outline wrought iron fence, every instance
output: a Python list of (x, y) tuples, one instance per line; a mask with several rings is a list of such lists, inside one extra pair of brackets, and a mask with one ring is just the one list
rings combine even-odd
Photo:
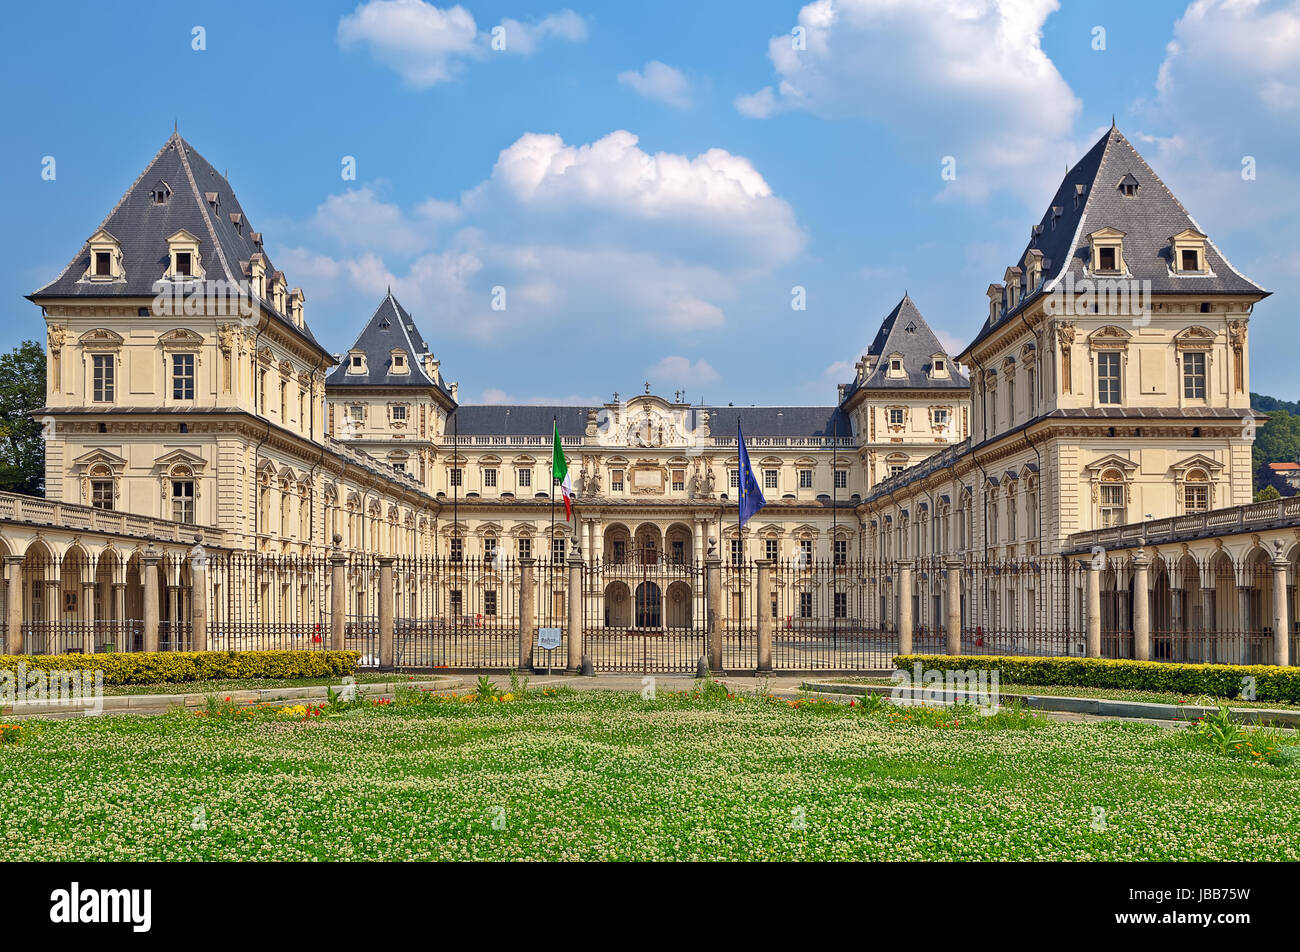
[(758, 608), (769, 612), (773, 623), (773, 667), (777, 670), (861, 670), (889, 667), (898, 647), (896, 604), (895, 576), (884, 563), (839, 560), (821, 561), (798, 558), (774, 563), (769, 604)]
[(707, 655), (707, 627), (708, 615), (705, 572), (702, 566), (660, 558), (642, 558), (631, 561), (598, 561), (582, 566), (584, 602), (584, 649), (595, 670), (618, 672), (693, 672), (700, 658)]
[[(255, 553), (237, 552), (205, 556), (208, 581), (208, 646), (210, 650), (328, 650), (330, 635), (331, 581), (329, 560), (324, 557), (268, 556)], [(192, 643), (192, 620), (187, 609), (173, 644)], [(366, 646), (351, 638), (347, 647), (364, 651)]]
[(394, 595), (396, 603), (394, 626), (395, 664), (401, 668), (428, 669), (449, 668), (487, 670), (516, 668), (519, 663), (519, 597), (521, 580), (519, 562), (499, 554), (491, 557), (458, 559), (422, 557), (397, 559), (394, 569)]

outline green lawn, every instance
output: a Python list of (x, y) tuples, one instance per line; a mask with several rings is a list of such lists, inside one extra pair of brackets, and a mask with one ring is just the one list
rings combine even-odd
[[(1225, 704), (1235, 708), (1261, 708), (1283, 710), (1293, 710), (1297, 705), (1287, 701), (1250, 701), (1239, 698), (1213, 699), (1205, 696), (1147, 690), (1062, 686), (1029, 685), (999, 682), (999, 692), (1004, 695), (1020, 695), (1106, 699), (1150, 703), (1210, 706)], [(887, 677), (839, 677), (824, 679), (831, 683), (855, 684), (894, 685), (894, 681)], [(806, 678), (807, 684), (822, 679)]]
[[(341, 678), (336, 676), (317, 678), (287, 679), (258, 679), (254, 678), (179, 682), (167, 682), (132, 684), (106, 684), (104, 690), (105, 696), (136, 695), (217, 694), (224, 692), (294, 687), (324, 686), (328, 685), (338, 689)], [(409, 680), (409, 675), (386, 672), (358, 672), (353, 675), (358, 684), (399, 682)], [(418, 676), (422, 679), (428, 676)]]
[(0, 746), (0, 860), (89, 859), (950, 859), (1300, 859), (1300, 767), (1252, 764), (1215, 754), (1185, 732), (1129, 723), (1072, 723), (1006, 714), (990, 719), (934, 714), (947, 727), (925, 726), (921, 713), (888, 709), (873, 713), (841, 705), (799, 707), (758, 700), (709, 702), (586, 691), (523, 701), (356, 709), (303, 722), (267, 714), (254, 719), (212, 719), (181, 712), (157, 717), (117, 716), (29, 723), (22, 743)]

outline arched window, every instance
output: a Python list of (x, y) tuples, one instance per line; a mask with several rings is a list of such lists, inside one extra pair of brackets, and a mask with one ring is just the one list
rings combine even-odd
[(1183, 488), (1184, 513), (1200, 513), (1208, 511), (1210, 507), (1209, 490), (1209, 482), (1206, 472), (1202, 469), (1193, 469), (1188, 471)]
[(192, 470), (184, 466), (177, 466), (170, 472), (170, 492), (172, 520), (180, 523), (195, 524), (195, 483)]
[(1108, 469), (1101, 474), (1099, 489), (1100, 525), (1104, 528), (1122, 525), (1127, 522), (1126, 501), (1126, 489), (1122, 473), (1117, 469)]

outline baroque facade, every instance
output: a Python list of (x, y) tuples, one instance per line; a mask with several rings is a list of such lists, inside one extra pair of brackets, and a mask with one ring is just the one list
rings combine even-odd
[[(698, 405), (642, 388), (591, 407), (464, 404), (414, 317), (388, 291), (346, 352), (333, 354), (314, 337), (305, 316), (306, 295), (276, 269), (224, 176), (175, 133), (57, 277), (32, 295), (47, 323), (46, 505), (10, 507), (85, 528), (10, 526), (1, 512), (0, 547), (11, 564), (7, 620), (55, 618), (59, 606), (93, 604), (91, 618), (139, 617), (141, 562), (151, 539), (164, 549), (164, 618), (182, 619), (188, 544), (285, 560), (342, 554), (466, 560), (507, 556), (562, 560), (578, 551), (588, 564), (700, 567), (716, 539), (724, 564), (773, 560), (838, 566), (1009, 562), (1088, 553), (1095, 539), (1143, 540), (1130, 524), (1172, 519), (1170, 532), (1213, 527), (1216, 511), (1249, 503), (1251, 489), (1248, 321), (1267, 292), (1238, 272), (1118, 130), (1112, 127), (1065, 176), (1017, 261), (990, 287), (984, 326), (960, 355), (947, 353), (908, 294), (885, 316), (850, 380), (820, 406)], [(899, 626), (906, 600), (923, 628), (976, 618), (991, 598), (922, 571), (917, 580), (864, 571), (825, 597), (835, 616), (877, 627)], [(737, 429), (742, 429), (768, 505), (739, 532), (736, 525)], [(554, 501), (550, 464), (553, 429), (563, 444), (577, 490), (573, 524)], [(1038, 590), (989, 575), (985, 579), (1042, 621), (1059, 615)], [(1116, 605), (1132, 599), (1140, 554), (1108, 571)], [(72, 586), (92, 585), (80, 603), (32, 563), (80, 565)], [(1066, 572), (1058, 595), (1073, 618), (1083, 600), (1082, 577)], [(733, 619), (750, 610), (741, 573), (735, 571), (724, 613)], [(1174, 558), (1202, 559), (1196, 538), (1180, 538)], [(605, 623), (630, 614), (605, 589)], [(281, 596), (274, 585), (255, 598), (264, 617)], [(1134, 624), (1132, 604), (1112, 611), (1115, 629)], [(1270, 555), (1294, 561), (1300, 548), (1289, 541)], [(1259, 562), (1257, 540), (1242, 547), (1241, 560)], [(799, 615), (814, 595), (791, 591)], [(363, 614), (365, 580), (357, 577), (357, 614)]]

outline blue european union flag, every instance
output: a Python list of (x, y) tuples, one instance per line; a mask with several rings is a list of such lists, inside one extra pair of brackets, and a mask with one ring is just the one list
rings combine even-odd
[(738, 432), (739, 498), (739, 523), (741, 527), (755, 514), (767, 504), (752, 468), (738, 419), (737, 428)]

